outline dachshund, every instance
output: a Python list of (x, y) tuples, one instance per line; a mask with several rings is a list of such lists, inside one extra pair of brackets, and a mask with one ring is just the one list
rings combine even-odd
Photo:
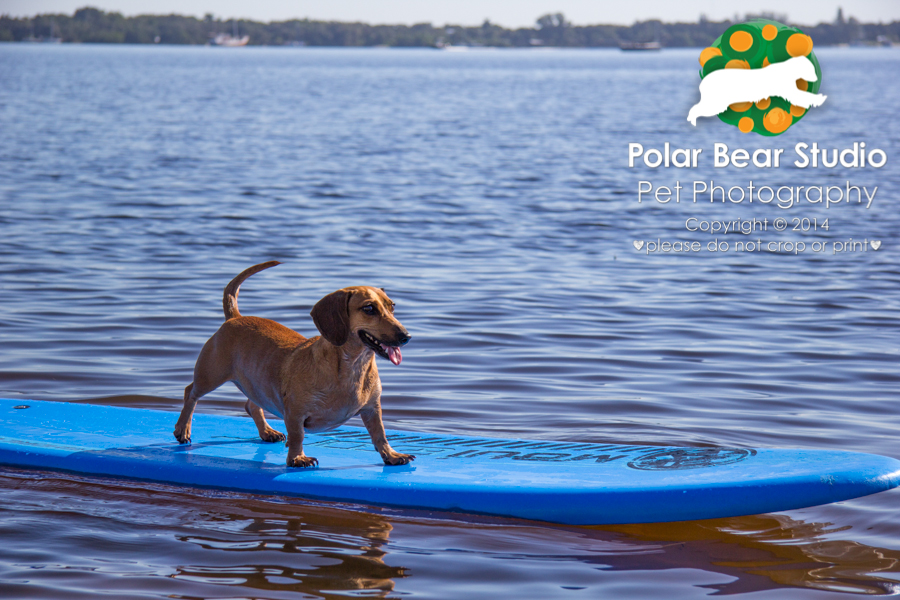
[(377, 355), (398, 366), (402, 359), (400, 347), (410, 342), (410, 333), (393, 315), (395, 305), (382, 289), (362, 286), (344, 288), (328, 294), (316, 303), (310, 313), (321, 336), (308, 338), (272, 320), (240, 315), (237, 304), (239, 287), (249, 276), (281, 263), (270, 261), (245, 269), (225, 287), (223, 298), (225, 322), (203, 347), (194, 368), (193, 381), (185, 388), (183, 408), (173, 433), (179, 443), (190, 443), (192, 415), (199, 399), (230, 380), (248, 397), (245, 409), (255, 422), (261, 439), (268, 442), (284, 441), (285, 435), (270, 427), (264, 416), (264, 409), (283, 419), (287, 430), (287, 465), (291, 467), (310, 467), (319, 465), (317, 459), (305, 455), (303, 449), (304, 431), (317, 432), (333, 429), (356, 415), (360, 416), (385, 464), (404, 465), (416, 457), (394, 451), (386, 440), (380, 404), (382, 388), (375, 359)]

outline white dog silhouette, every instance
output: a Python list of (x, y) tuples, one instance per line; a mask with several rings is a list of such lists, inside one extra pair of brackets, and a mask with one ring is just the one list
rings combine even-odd
[(687, 119), (692, 125), (696, 125), (697, 118), (715, 116), (723, 112), (733, 103), (746, 102), (755, 102), (773, 96), (779, 96), (792, 104), (807, 109), (811, 106), (820, 106), (826, 99), (826, 95), (810, 93), (797, 88), (796, 79), (802, 79), (813, 82), (817, 81), (814, 64), (805, 56), (799, 56), (780, 63), (775, 63), (759, 69), (720, 69), (703, 78), (699, 86), (701, 100), (690, 109)]

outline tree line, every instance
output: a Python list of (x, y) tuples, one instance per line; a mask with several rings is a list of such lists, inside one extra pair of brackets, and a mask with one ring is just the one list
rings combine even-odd
[[(560, 13), (544, 15), (530, 28), (508, 29), (486, 21), (480, 26), (434, 26), (429, 23), (410, 25), (371, 25), (363, 23), (317, 21), (305, 19), (266, 23), (247, 20), (220, 20), (209, 14), (203, 19), (178, 15), (142, 15), (131, 17), (92, 8), (81, 8), (72, 15), (48, 14), (18, 18), (0, 15), (0, 41), (45, 41), (50, 39), (76, 43), (123, 43), (206, 44), (218, 33), (250, 35), (250, 45), (369, 46), (412, 47), (473, 46), (516, 47), (616, 47), (623, 43), (656, 41), (665, 47), (705, 47), (730, 25), (731, 21), (716, 22), (701, 18), (697, 23), (666, 23), (656, 20), (638, 22), (632, 25), (572, 25)], [(900, 22), (882, 23), (861, 23), (852, 18), (845, 19), (841, 10), (833, 22), (800, 27), (820, 45), (852, 44), (878, 41), (885, 43), (900, 41)]]

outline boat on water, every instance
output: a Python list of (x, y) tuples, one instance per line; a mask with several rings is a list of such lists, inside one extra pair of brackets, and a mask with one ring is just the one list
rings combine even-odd
[(30, 36), (24, 39), (25, 42), (34, 43), (52, 43), (57, 44), (62, 43), (62, 38), (56, 37), (55, 36), (43, 37)]
[(620, 49), (624, 51), (659, 51), (662, 47), (658, 41), (653, 41), (649, 42), (624, 42), (620, 43)]
[(210, 43), (217, 46), (233, 47), (244, 46), (248, 44), (249, 40), (249, 35), (245, 35), (241, 37), (235, 37), (229, 34), (219, 33), (212, 39)]
[(58, 30), (55, 20), (51, 20), (49, 36), (35, 36), (34, 31), (34, 24), (32, 23), (30, 36), (24, 39), (25, 42), (36, 43), (49, 43), (58, 44), (63, 42), (62, 38), (56, 34)]
[(233, 34), (221, 33), (216, 34), (210, 41), (211, 45), (227, 47), (235, 47), (246, 46), (249, 42), (249, 35), (239, 36), (236, 21), (233, 21)]

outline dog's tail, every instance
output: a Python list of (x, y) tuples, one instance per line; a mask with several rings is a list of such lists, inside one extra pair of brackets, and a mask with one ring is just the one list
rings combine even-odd
[(241, 316), (238, 307), (237, 301), (240, 285), (249, 277), (261, 271), (277, 265), (282, 264), (278, 261), (271, 261), (258, 264), (247, 269), (242, 272), (231, 281), (224, 289), (223, 302), (223, 307), (226, 321)]

